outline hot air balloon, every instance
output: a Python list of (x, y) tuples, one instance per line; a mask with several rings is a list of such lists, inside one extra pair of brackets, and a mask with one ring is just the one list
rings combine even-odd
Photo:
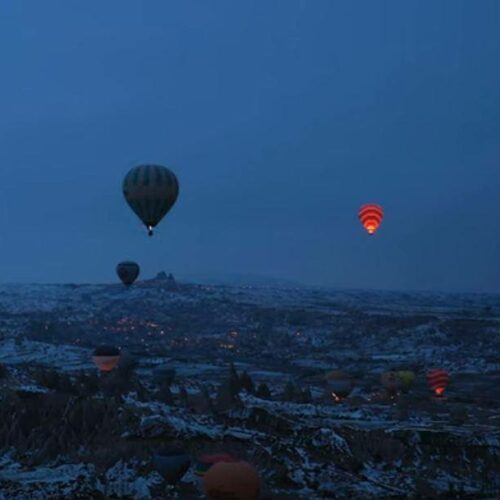
[(109, 372), (116, 368), (119, 362), (120, 358), (120, 352), (118, 348), (111, 346), (100, 346), (95, 349), (92, 359), (98, 369), (102, 372)]
[(152, 236), (155, 227), (170, 210), (175, 203), (178, 196), (179, 186), (177, 178), (173, 172), (164, 166), (149, 165), (141, 165), (131, 169), (125, 177), (123, 184), (123, 193), (128, 204), (148, 229), (149, 236)]
[(359, 211), (358, 216), (362, 224), (369, 234), (372, 235), (376, 232), (381, 223), (383, 219), (384, 214), (383, 209), (380, 205), (376, 204), (366, 204), (361, 207)]
[(443, 396), (444, 393), (448, 385), (449, 385), (450, 379), (448, 372), (439, 369), (435, 369), (427, 372), (427, 380), (430, 387), (438, 397)]
[(215, 464), (220, 462), (229, 463), (238, 462), (239, 459), (230, 454), (224, 453), (219, 453), (215, 454), (206, 454), (199, 457), (196, 462), (195, 467), (194, 473), (199, 477), (203, 477), (210, 468)]
[(416, 379), (416, 374), (412, 371), (398, 371), (397, 374), (400, 380), (402, 392), (408, 392), (414, 384)]
[(169, 484), (174, 484), (181, 480), (187, 471), (191, 463), (190, 457), (181, 451), (171, 450), (164, 450), (154, 455), (152, 460), (154, 468), (165, 480)]
[(381, 376), (381, 382), (384, 388), (389, 395), (389, 396), (394, 397), (401, 388), (402, 385), (401, 380), (397, 372), (391, 371), (387, 371), (389, 372), (384, 372)]
[(346, 398), (351, 392), (354, 386), (352, 378), (347, 374), (341, 371), (333, 371), (328, 373), (327, 373), (325, 377), (326, 381), (326, 390), (328, 399), (333, 398), (337, 402), (339, 402)]
[(119, 278), (127, 287), (133, 284), (139, 275), (140, 271), (140, 267), (137, 263), (130, 261), (126, 261), (118, 264), (116, 270), (117, 274)]
[(225, 499), (240, 500), (257, 500), (260, 496), (261, 484), (259, 476), (256, 470), (253, 466), (245, 461), (229, 463), (219, 462), (209, 469), (203, 480), (205, 493), (209, 500), (221, 500)]

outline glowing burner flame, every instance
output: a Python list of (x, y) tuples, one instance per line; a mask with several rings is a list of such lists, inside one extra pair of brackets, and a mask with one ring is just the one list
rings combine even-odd
[(334, 393), (336, 392), (332, 392), (331, 394), (334, 400), (334, 401), (338, 403), (342, 401), (342, 398), (338, 396), (338, 395)]

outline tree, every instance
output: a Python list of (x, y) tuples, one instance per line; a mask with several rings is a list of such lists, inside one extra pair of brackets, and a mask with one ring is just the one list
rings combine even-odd
[(258, 388), (256, 394), (256, 396), (262, 399), (270, 399), (271, 397), (271, 393), (269, 388), (265, 383), (261, 383)]
[(120, 356), (120, 360), (118, 366), (118, 371), (121, 377), (129, 381), (138, 365), (138, 360), (129, 352), (124, 350)]
[(59, 382), (59, 375), (57, 371), (50, 369), (52, 370), (42, 370), (37, 374), (36, 378), (38, 382), (48, 388), (53, 390), (57, 389)]
[(88, 374), (82, 371), (76, 377), (75, 383), (78, 390), (79, 394), (86, 396), (92, 395), (96, 394), (99, 390), (99, 378), (97, 372), (93, 371)]
[(205, 384), (200, 384), (200, 392), (198, 396), (198, 410), (203, 413), (207, 413), (212, 410), (212, 403), (208, 389)]
[(223, 412), (229, 410), (237, 406), (241, 405), (241, 401), (237, 393), (232, 392), (232, 389), (230, 385), (230, 381), (229, 380), (220, 385), (217, 392), (216, 401), (216, 410)]
[(288, 381), (286, 385), (285, 384), (284, 395), (284, 399), (288, 401), (292, 401), (295, 400), (296, 394), (296, 389), (294, 385), (291, 381)]
[(182, 385), (179, 390), (179, 397), (181, 404), (186, 405), (187, 405), (188, 401), (188, 394), (186, 389), (184, 385)]
[(57, 392), (63, 393), (66, 394), (74, 394), (75, 392), (75, 387), (74, 387), (72, 382), (70, 376), (65, 374), (62, 374), (59, 378), (59, 383), (57, 388)]
[(306, 389), (302, 391), (302, 398), (301, 398), (303, 403), (311, 403), (312, 401), (312, 395), (309, 387), (306, 388)]
[(164, 367), (155, 370), (155, 380), (162, 386), (171, 386), (175, 379), (176, 373), (175, 369), (171, 368), (165, 368)]
[(239, 378), (237, 372), (233, 363), (231, 363), (230, 366), (229, 374), (229, 378), (228, 382), (230, 391), (232, 396), (236, 395), (240, 392), (241, 388), (241, 386)]
[(241, 388), (252, 394), (255, 392), (255, 387), (253, 381), (246, 371), (244, 371), (239, 380)]

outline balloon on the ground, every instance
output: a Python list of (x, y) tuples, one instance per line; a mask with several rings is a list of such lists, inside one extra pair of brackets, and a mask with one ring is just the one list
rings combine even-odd
[(180, 451), (169, 451), (167, 450), (156, 453), (153, 457), (152, 461), (155, 469), (165, 480), (168, 484), (174, 484), (181, 480), (188, 470), (191, 463), (190, 457), (186, 454)]
[(104, 372), (109, 372), (116, 368), (119, 362), (120, 358), (120, 350), (113, 346), (100, 346), (95, 349), (93, 354), (92, 359), (99, 371)]
[(376, 204), (366, 204), (361, 207), (359, 211), (358, 216), (363, 226), (370, 235), (372, 235), (376, 232), (380, 225), (383, 219), (384, 215), (383, 209), (380, 205)]
[(391, 371), (386, 372), (382, 373), (381, 378), (381, 382), (383, 386), (387, 393), (391, 396), (395, 396), (399, 390), (401, 390), (402, 383), (400, 378), (397, 372)]
[(397, 373), (399, 377), (402, 391), (405, 392), (409, 391), (413, 386), (414, 385), (416, 380), (416, 376), (414, 372), (409, 370), (404, 370), (402, 371), (398, 371)]
[(326, 385), (326, 389), (329, 396), (335, 400), (333, 401), (339, 402), (349, 396), (352, 391), (354, 384), (352, 379), (349, 375), (344, 372), (339, 370), (335, 370), (330, 372), (325, 375)]
[(150, 236), (153, 234), (153, 230), (174, 205), (177, 199), (179, 191), (179, 186), (177, 178), (171, 170), (165, 167), (158, 165), (148, 165), (136, 166), (130, 170), (123, 181), (123, 193), (126, 200), (129, 205), (147, 228)]
[(440, 369), (430, 370), (427, 374), (427, 380), (430, 387), (434, 392), (436, 396), (442, 396), (449, 384), (450, 378), (448, 372)]
[(134, 262), (130, 261), (125, 261), (118, 264), (116, 270), (118, 276), (122, 283), (128, 286), (132, 285), (138, 277), (140, 273), (140, 268), (138, 264)]
[(205, 493), (209, 500), (221, 500), (225, 499), (240, 500), (257, 500), (260, 496), (261, 484), (259, 476), (256, 470), (253, 466), (246, 462), (242, 462), (229, 463), (219, 462), (210, 468), (205, 475), (203, 480)]

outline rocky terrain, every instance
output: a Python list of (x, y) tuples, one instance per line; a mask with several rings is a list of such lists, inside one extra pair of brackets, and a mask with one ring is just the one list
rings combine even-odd
[[(223, 286), (180, 284), (166, 278), (141, 282), (128, 290), (118, 285), (0, 285), (0, 499), (85, 498), (203, 498), (192, 466), (178, 483), (170, 486), (155, 469), (152, 458), (164, 447), (182, 449), (195, 461), (199, 454), (223, 451), (239, 456), (255, 465), (264, 483), (263, 498), (497, 498), (500, 494), (500, 296), (408, 293), (280, 287)], [(415, 385), (406, 393), (386, 394), (379, 378), (387, 370), (412, 370), (418, 375)], [(339, 369), (353, 376), (354, 389), (346, 399), (337, 403), (325, 388), (325, 372)], [(92, 361), (93, 348), (104, 343), (121, 347), (120, 366), (112, 372), (99, 374)], [(424, 374), (433, 367), (448, 370), (452, 380), (444, 398), (436, 398), (428, 388)]]

